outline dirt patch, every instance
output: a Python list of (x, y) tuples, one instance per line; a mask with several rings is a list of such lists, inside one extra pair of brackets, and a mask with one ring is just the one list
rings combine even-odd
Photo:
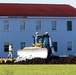
[(35, 58), (31, 60), (28, 60), (15, 63), (18, 64), (76, 64), (76, 56), (71, 56), (67, 57), (55, 57), (48, 59)]
[(0, 60), (0, 64), (14, 64), (15, 59), (14, 59), (8, 58), (10, 59), (6, 58), (7, 59), (1, 58)]
[(26, 61), (22, 61), (14, 63), (15, 59), (0, 59), (0, 64), (76, 64), (76, 56), (71, 56), (67, 57), (51, 57), (47, 59), (36, 58), (29, 60), (27, 59)]

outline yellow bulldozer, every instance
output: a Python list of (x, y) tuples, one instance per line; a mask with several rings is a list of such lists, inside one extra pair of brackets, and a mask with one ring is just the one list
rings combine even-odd
[(18, 62), (19, 61), (23, 61), (24, 60), (25, 61), (27, 59), (40, 58), (46, 58), (53, 54), (54, 52), (54, 47), (52, 45), (52, 38), (49, 34), (48, 36), (48, 32), (45, 32), (45, 34), (41, 34), (37, 32), (36, 31), (36, 35), (34, 37), (33, 35), (34, 42), (32, 43), (32, 47), (25, 47), (22, 49), (17, 51), (17, 54), (18, 56), (16, 60)]

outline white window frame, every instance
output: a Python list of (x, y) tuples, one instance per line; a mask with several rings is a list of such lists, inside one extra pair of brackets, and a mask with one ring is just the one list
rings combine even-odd
[(25, 29), (25, 21), (23, 20), (21, 21), (20, 22), (20, 30), (24, 31)]
[(9, 29), (9, 21), (4, 21), (4, 31), (8, 31)]
[(36, 30), (41, 30), (41, 21), (36, 21)]
[(68, 51), (72, 51), (72, 41), (68, 41), (67, 44), (67, 49)]
[(52, 21), (52, 30), (56, 30), (57, 25), (56, 21)]

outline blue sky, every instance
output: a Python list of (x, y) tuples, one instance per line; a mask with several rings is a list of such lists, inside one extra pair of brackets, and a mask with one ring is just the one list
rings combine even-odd
[(40, 4), (38, 3), (43, 4), (68, 4), (74, 6), (76, 9), (76, 0), (0, 0), (0, 3), (34, 3), (38, 4), (36, 3)]

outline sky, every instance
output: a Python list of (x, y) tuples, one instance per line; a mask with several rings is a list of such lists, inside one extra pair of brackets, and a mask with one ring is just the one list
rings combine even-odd
[(76, 8), (76, 0), (0, 0), (0, 3), (27, 3), (30, 4), (28, 3), (37, 4), (68, 4)]

